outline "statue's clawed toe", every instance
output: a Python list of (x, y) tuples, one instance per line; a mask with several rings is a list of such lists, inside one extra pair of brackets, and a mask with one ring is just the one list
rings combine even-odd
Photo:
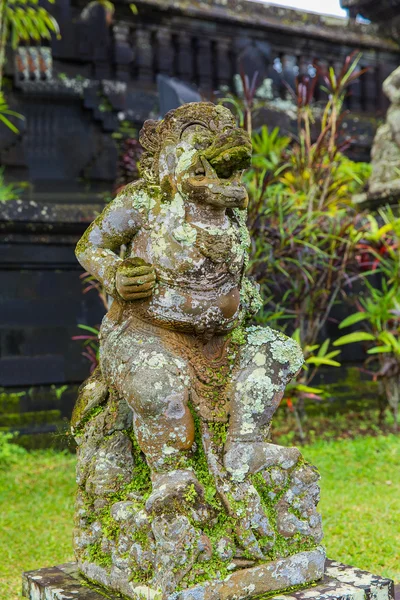
[(210, 508), (206, 506), (204, 498), (204, 489), (192, 471), (183, 470), (174, 470), (167, 473), (153, 475), (152, 492), (146, 502), (146, 509), (149, 514), (158, 514), (179, 513), (183, 510), (190, 511), (197, 522), (206, 522), (211, 516)]
[(245, 480), (247, 476), (269, 468), (273, 466), (281, 466), (286, 469), (295, 465), (298, 461), (301, 455), (298, 449), (294, 447), (287, 448), (264, 442), (237, 441), (227, 442), (225, 449), (224, 462), (225, 468), (234, 480), (239, 482)]

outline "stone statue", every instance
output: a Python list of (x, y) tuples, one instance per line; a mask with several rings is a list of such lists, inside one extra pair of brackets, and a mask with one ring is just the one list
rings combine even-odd
[(245, 598), (312, 582), (323, 576), (325, 555), (319, 544), (322, 538), (321, 519), (315, 508), (319, 499), (318, 474), (295, 448), (280, 447), (267, 442), (271, 420), (288, 383), (302, 367), (303, 356), (295, 341), (271, 329), (244, 325), (247, 317), (255, 314), (262, 304), (256, 287), (245, 275), (249, 242), (246, 220), (247, 192), (241, 181), (242, 170), (251, 163), (251, 142), (246, 132), (236, 127), (229, 109), (209, 103), (191, 103), (169, 112), (161, 122), (146, 121), (139, 137), (145, 151), (141, 161), (142, 179), (125, 187), (86, 231), (77, 247), (77, 259), (104, 287), (113, 301), (100, 329), (100, 367), (82, 387), (73, 416), (73, 430), (78, 447), (75, 549), (81, 571), (91, 580), (131, 598), (194, 599)]
[(397, 201), (400, 197), (400, 66), (384, 81), (383, 89), (392, 104), (388, 110), (385, 124), (380, 126), (376, 134), (371, 154), (372, 164), (372, 173), (369, 183), (368, 197), (379, 200), (392, 200)]

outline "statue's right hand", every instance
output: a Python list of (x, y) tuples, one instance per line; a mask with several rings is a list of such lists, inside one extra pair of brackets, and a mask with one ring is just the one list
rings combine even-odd
[(115, 284), (118, 293), (124, 300), (129, 301), (146, 298), (151, 296), (156, 283), (156, 276), (154, 267), (140, 258), (131, 258), (123, 261), (117, 268)]

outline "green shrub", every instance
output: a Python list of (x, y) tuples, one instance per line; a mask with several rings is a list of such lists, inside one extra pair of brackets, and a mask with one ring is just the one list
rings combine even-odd
[(10, 465), (16, 462), (23, 456), (26, 454), (26, 450), (23, 448), (13, 443), (11, 443), (13, 438), (15, 437), (15, 434), (11, 433), (0, 432), (0, 469), (5, 469)]
[(348, 87), (360, 73), (356, 70), (360, 58), (348, 57), (339, 77), (331, 71), (318, 70), (318, 76), (324, 79), (328, 92), (325, 103), (314, 104), (314, 90), (319, 78), (299, 77), (293, 92), (297, 114), (297, 131), (293, 139), (279, 135), (278, 129), (271, 131), (262, 126), (260, 133), (253, 133), (253, 165), (245, 175), (249, 198), (248, 224), (252, 243), (250, 263), (250, 273), (260, 285), (265, 304), (257, 319), (285, 331), (299, 342), (305, 355), (305, 368), (287, 390), (286, 399), (291, 403), (303, 403), (305, 398), (319, 398), (323, 391), (311, 385), (321, 367), (340, 367), (339, 350), (332, 348), (330, 340), (324, 338), (325, 327), (331, 316), (333, 306), (347, 297), (350, 283), (361, 276), (358, 259), (359, 245), (363, 230), (363, 217), (352, 204), (352, 195), (362, 190), (370, 171), (370, 166), (352, 161), (343, 154), (341, 122), (343, 117), (343, 103)]
[(6, 183), (4, 173), (4, 167), (0, 167), (0, 203), (4, 203), (12, 200), (16, 200), (20, 199), (25, 189), (29, 187), (29, 183), (25, 182), (13, 183)]
[(376, 218), (372, 215), (368, 215), (368, 226), (360, 243), (360, 268), (366, 270), (362, 294), (352, 299), (357, 311), (341, 322), (339, 329), (356, 326), (357, 330), (347, 334), (335, 341), (335, 347), (360, 342), (366, 345), (367, 353), (363, 369), (378, 383), (380, 392), (385, 398), (393, 414), (394, 430), (398, 431), (399, 421), (400, 389), (400, 224), (400, 217), (390, 206), (380, 208)]

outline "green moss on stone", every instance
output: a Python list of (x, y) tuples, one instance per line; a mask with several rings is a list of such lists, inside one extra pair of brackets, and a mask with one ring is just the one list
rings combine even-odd
[(109, 540), (113, 540), (115, 541), (120, 533), (120, 526), (118, 522), (110, 515), (110, 511), (109, 506), (104, 513), (99, 516), (99, 520), (102, 526), (102, 530), (104, 534)]
[(106, 406), (105, 404), (101, 405), (97, 405), (85, 415), (80, 422), (78, 427), (74, 430), (74, 435), (78, 435), (82, 433), (86, 424), (99, 414), (103, 412)]
[(100, 566), (106, 568), (111, 567), (112, 563), (112, 559), (110, 555), (104, 552), (101, 548), (101, 542), (95, 542), (87, 546), (86, 551), (87, 560)]
[(132, 474), (132, 481), (123, 488), (121, 494), (125, 495), (124, 500), (129, 492), (135, 492), (143, 496), (145, 500), (149, 497), (152, 489), (151, 480), (151, 474), (150, 469), (140, 448), (133, 430), (126, 430), (125, 433), (130, 438), (132, 445), (132, 450), (134, 462), (134, 468)]
[[(215, 578), (223, 579), (229, 575), (228, 566), (231, 560), (222, 560), (216, 551), (218, 542), (225, 537), (236, 541), (235, 536), (236, 523), (234, 518), (227, 513), (221, 501), (216, 488), (214, 478), (210, 473), (205, 452), (203, 446), (201, 431), (201, 420), (192, 407), (192, 412), (195, 425), (195, 434), (196, 450), (193, 456), (188, 461), (205, 491), (205, 500), (215, 511), (215, 518), (208, 524), (201, 526), (195, 521), (191, 521), (192, 525), (206, 535), (210, 540), (213, 550), (212, 556), (207, 560), (195, 564), (188, 575), (182, 580), (178, 589), (182, 589), (186, 585), (196, 585)], [(224, 435), (228, 426), (224, 423), (213, 423), (214, 434), (218, 436)]]
[(108, 600), (116, 600), (116, 598), (123, 600), (132, 600), (129, 598), (125, 595), (117, 592), (113, 590), (111, 594), (104, 588), (99, 584), (81, 573), (79, 576), (79, 581), (81, 585), (90, 589), (96, 592)]
[(297, 591), (314, 587), (321, 584), (321, 580), (317, 580), (309, 583), (301, 584), (290, 586), (279, 591), (273, 591), (254, 597), (254, 600), (266, 600), (273, 597), (277, 599), (285, 600), (285, 596), (289, 595)]
[[(286, 484), (278, 489), (268, 486), (261, 473), (256, 473), (251, 476), (252, 482), (261, 499), (262, 505), (271, 526), (275, 534), (275, 538), (273, 547), (267, 556), (273, 560), (279, 558), (288, 556), (300, 552), (316, 548), (318, 545), (312, 537), (298, 534), (288, 538), (279, 533), (277, 526), (277, 519), (276, 506), (279, 501), (291, 487), (291, 481), (289, 476)], [(299, 462), (295, 465), (296, 469), (303, 465), (307, 464), (302, 457)], [(271, 498), (270, 493), (275, 492), (275, 496)], [(302, 518), (300, 514), (298, 518)], [(294, 509), (289, 512), (294, 512)]]
[(222, 447), (226, 442), (228, 433), (229, 423), (225, 422), (216, 421), (209, 424), (209, 428), (213, 435), (213, 440), (215, 444)]
[(241, 346), (246, 344), (247, 340), (246, 330), (242, 327), (237, 327), (232, 331), (230, 335), (232, 344), (237, 346)]
[(188, 458), (188, 463), (193, 469), (199, 481), (203, 485), (205, 492), (205, 501), (219, 513), (223, 510), (222, 504), (218, 497), (214, 479), (209, 469), (206, 456), (203, 445), (201, 431), (201, 424), (199, 416), (192, 406), (192, 414), (195, 426), (195, 436), (196, 450), (194, 454)]

